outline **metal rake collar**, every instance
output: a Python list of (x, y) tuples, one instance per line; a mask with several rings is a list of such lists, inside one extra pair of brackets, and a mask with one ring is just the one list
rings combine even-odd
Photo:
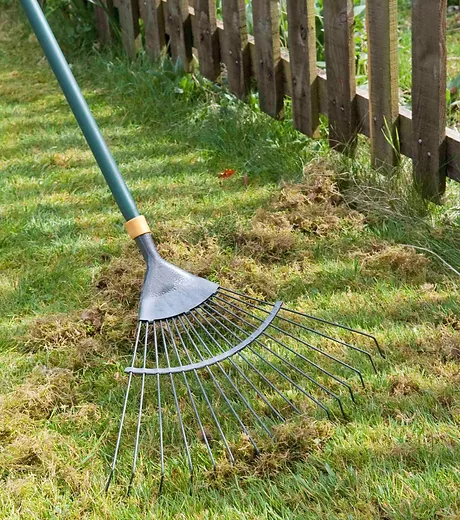
[(219, 285), (185, 271), (163, 259), (157, 251), (150, 233), (139, 235), (135, 240), (147, 264), (147, 269), (141, 295), (139, 315), (139, 320), (150, 322), (170, 318), (188, 312), (201, 304), (218, 291)]

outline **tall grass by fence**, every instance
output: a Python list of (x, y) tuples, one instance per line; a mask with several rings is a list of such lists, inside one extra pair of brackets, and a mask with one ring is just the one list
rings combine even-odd
[(413, 159), (415, 181), (426, 198), (438, 201), (445, 190), (447, 176), (460, 182), (460, 133), (446, 128), (446, 34), (447, 0), (412, 0), (412, 111), (399, 105), (398, 66), (397, 0), (366, 0), (366, 27), (368, 51), (368, 88), (357, 86), (356, 71), (355, 19), (357, 15), (353, 0), (322, 0), (322, 28), (324, 32), (324, 49), (325, 69), (318, 69), (317, 62), (318, 33), (315, 0), (282, 0), (281, 10), (279, 0), (254, 0), (249, 4), (243, 0), (98, 0), (102, 3), (95, 7), (95, 18), (100, 41), (106, 44), (110, 42), (113, 20), (118, 20), (124, 49), (133, 60), (141, 43), (151, 60), (155, 60), (168, 51), (174, 60), (179, 60), (185, 71), (190, 71), (193, 65), (193, 54), (197, 55), (200, 72), (211, 81), (217, 81), (224, 70), (230, 91), (244, 99), (254, 77), (259, 92), (260, 108), (274, 118), (282, 118), (285, 95), (291, 97), (294, 126), (310, 137), (317, 137), (320, 113), (328, 117), (330, 146), (343, 153), (352, 154), (356, 147), (358, 133), (370, 138), (372, 164), (387, 171), (397, 165), (401, 154)]

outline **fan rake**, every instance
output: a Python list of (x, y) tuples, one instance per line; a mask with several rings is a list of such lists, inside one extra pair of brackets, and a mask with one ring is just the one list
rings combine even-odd
[[(160, 471), (159, 492), (162, 488), (165, 472), (165, 439), (164, 414), (168, 413), (168, 432), (174, 422), (178, 428), (176, 438), (181, 439), (191, 479), (194, 472), (193, 447), (198, 438), (204, 446), (210, 465), (216, 470), (216, 452), (225, 452), (228, 460), (234, 465), (235, 458), (229, 438), (235, 431), (244, 432), (256, 455), (260, 453), (256, 438), (262, 433), (276, 440), (272, 428), (273, 424), (286, 421), (292, 414), (304, 414), (309, 404), (318, 408), (330, 419), (337, 413), (345, 417), (344, 397), (355, 403), (355, 386), (365, 386), (362, 370), (346, 361), (351, 357), (358, 360), (358, 365), (377, 371), (370, 350), (352, 343), (350, 338), (357, 337), (360, 344), (367, 343), (383, 355), (376, 338), (366, 333), (320, 318), (283, 307), (281, 302), (271, 304), (229, 289), (219, 288), (217, 292), (196, 308), (168, 319), (152, 321), (139, 321), (131, 365), (126, 369), (128, 380), (114, 456), (106, 489), (110, 484), (116, 467), (128, 405), (132, 401), (137, 401), (132, 465), (128, 493), (133, 483), (140, 449), (147, 376), (153, 379), (148, 392), (154, 395), (149, 400), (153, 405), (153, 426), (157, 431), (157, 454)], [(337, 329), (347, 337), (347, 341), (331, 335), (330, 329)], [(140, 377), (140, 389), (132, 390), (134, 376)]]

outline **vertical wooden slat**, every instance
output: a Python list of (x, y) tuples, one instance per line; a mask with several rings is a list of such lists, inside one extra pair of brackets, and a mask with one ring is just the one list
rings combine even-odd
[(256, 58), (254, 66), (258, 86), (260, 106), (261, 110), (275, 118), (282, 116), (283, 104), (282, 75), (280, 57), (279, 16), (279, 7), (278, 0), (253, 0), (253, 9), (254, 31)]
[(163, 8), (163, 4), (162, 0), (139, 0), (140, 15), (144, 23), (145, 39), (145, 50), (148, 57), (153, 61), (157, 60), (163, 52), (166, 44), (165, 35), (165, 28)]
[(131, 0), (131, 4), (133, 19), (134, 35), (135, 39), (139, 36), (140, 32), (140, 26), (139, 22), (140, 16), (140, 8), (138, 0)]
[(167, 0), (167, 25), (169, 30), (171, 54), (174, 61), (179, 61), (185, 72), (191, 72), (192, 57), (192, 35), (191, 22), (188, 10), (188, 0)]
[(113, 12), (113, 5), (112, 0), (100, 0), (101, 5), (96, 5), (95, 3), (94, 9), (95, 23), (99, 41), (103, 46), (108, 44), (111, 40), (112, 35), (111, 32), (110, 21), (110, 17)]
[(292, 81), (292, 97), (294, 126), (300, 131), (312, 137), (318, 135), (319, 115), (319, 97), (317, 75), (316, 52), (315, 5), (315, 0), (287, 0), (289, 49)]
[(341, 152), (351, 153), (355, 149), (357, 132), (357, 122), (355, 102), (356, 85), (355, 76), (355, 54), (353, 32), (354, 19), (353, 0), (324, 0), (324, 7), (325, 48), (328, 98), (329, 138), (330, 146)]
[(198, 52), (199, 66), (201, 74), (209, 80), (214, 81), (220, 76), (220, 52), (219, 43), (216, 20), (216, 4), (215, 0), (195, 0), (194, 5), (195, 12), (193, 28), (194, 30), (194, 44)]
[(117, 4), (119, 12), (119, 17), (121, 29), (121, 34), (123, 47), (127, 55), (130, 59), (134, 60), (136, 56), (136, 52), (135, 37), (136, 39), (135, 29), (133, 21), (133, 17), (132, 0), (118, 0)]
[(224, 26), (225, 42), (225, 47), (222, 51), (224, 64), (226, 64), (228, 84), (229, 88), (234, 94), (240, 98), (245, 98), (249, 87), (250, 67), (250, 59), (248, 39), (248, 33), (245, 6), (245, 0), (222, 0), (222, 10)]
[(446, 116), (446, 32), (447, 0), (413, 0), (412, 7), (412, 69), (413, 155), (415, 179), (423, 194), (427, 198), (435, 200), (445, 191), (447, 161), (445, 136)]
[(371, 152), (373, 166), (386, 168), (395, 166), (398, 162), (397, 135), (397, 123), (399, 111), (398, 90), (398, 63), (397, 0), (367, 0), (367, 21), (369, 62), (370, 122)]

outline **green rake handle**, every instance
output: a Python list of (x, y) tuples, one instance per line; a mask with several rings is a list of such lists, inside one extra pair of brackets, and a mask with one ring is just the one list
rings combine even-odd
[(137, 206), (95, 121), (77, 83), (40, 6), (36, 0), (20, 0), (23, 8), (52, 69), (70, 106), (100, 168), (124, 217), (128, 221), (140, 216)]

